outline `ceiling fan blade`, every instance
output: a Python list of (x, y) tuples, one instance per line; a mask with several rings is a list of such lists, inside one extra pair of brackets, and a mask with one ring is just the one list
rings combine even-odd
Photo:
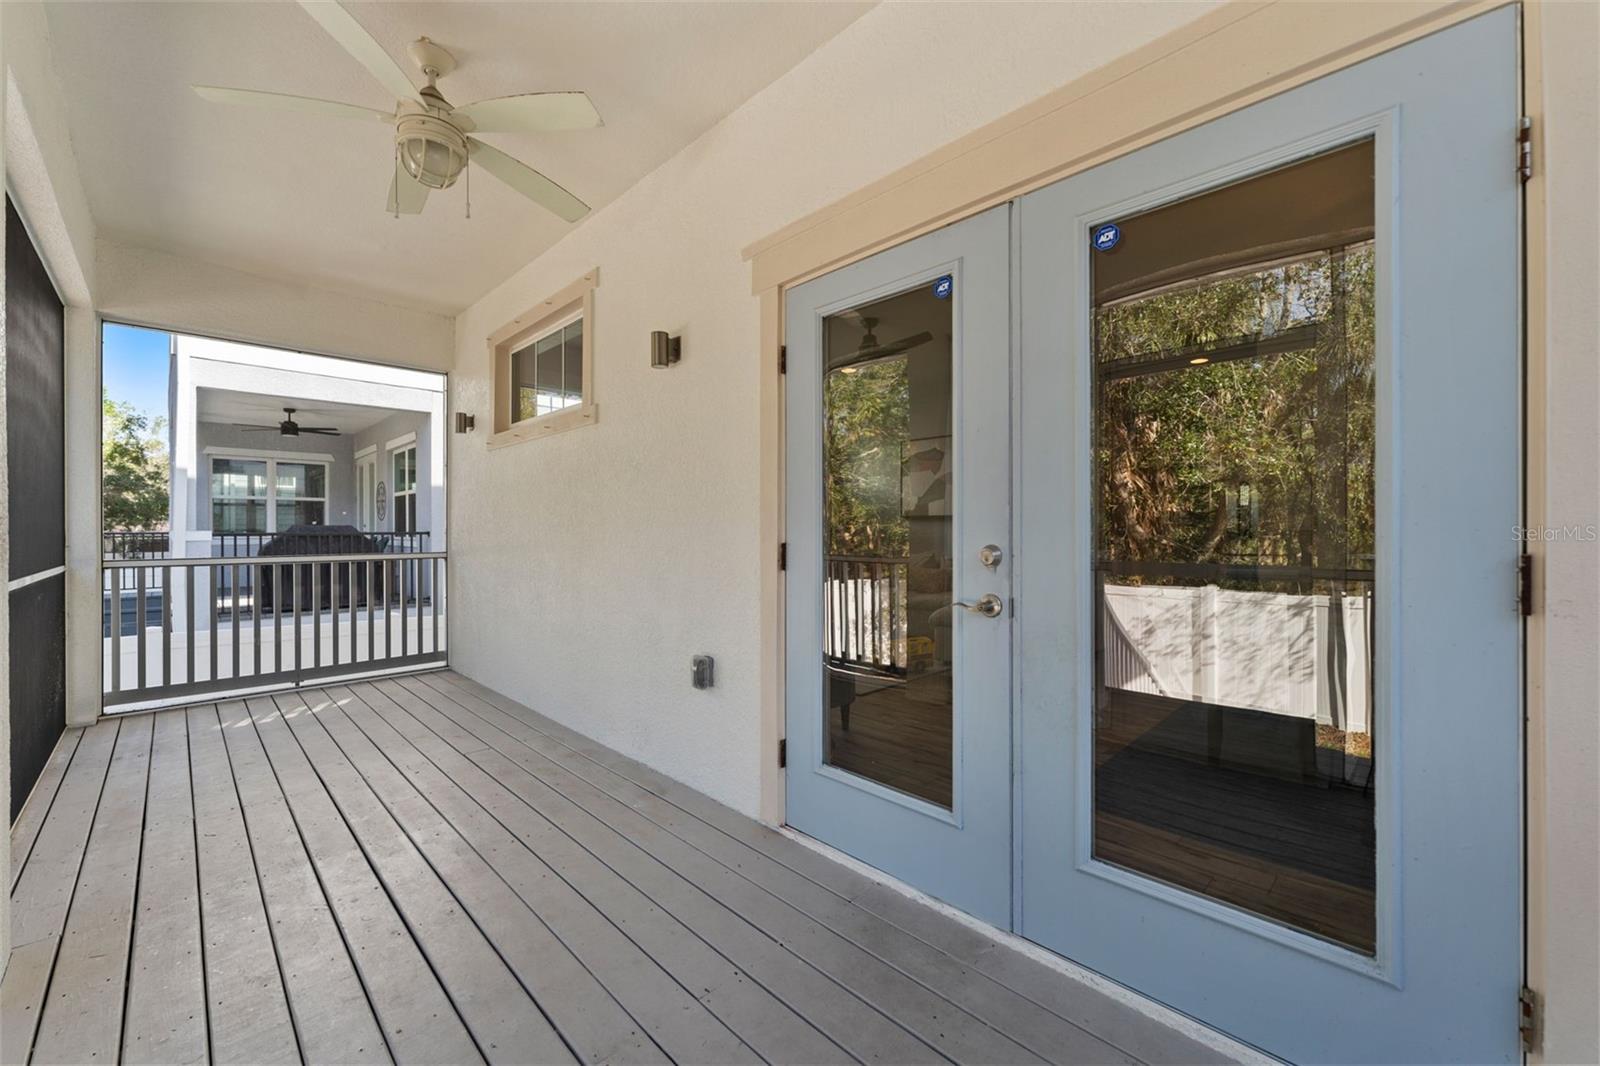
[(213, 86), (193, 85), (192, 90), (202, 98), (212, 102), (259, 107), (275, 110), (327, 115), (335, 117), (392, 123), (395, 116), (391, 113), (344, 103), (277, 93)]
[(275, 432), (281, 432), (281, 427), (277, 425), (241, 424), (235, 423), (232, 427), (241, 429), (245, 431), (260, 432), (268, 431)]
[(396, 213), (414, 215), (421, 213), (427, 200), (429, 189), (413, 179), (403, 168), (397, 159), (385, 210), (391, 215)]
[(336, 429), (328, 428), (314, 428), (301, 426), (298, 429), (299, 434), (304, 435), (308, 434), (338, 436), (342, 433)]
[(473, 122), (475, 130), (481, 132), (549, 132), (590, 128), (602, 125), (602, 120), (586, 93), (576, 91), (533, 93), (483, 100), (455, 109), (451, 114), (456, 117), (465, 116)]
[(469, 157), (483, 168), (515, 190), (569, 222), (575, 222), (589, 212), (587, 205), (550, 179), (503, 152), (475, 138), (468, 137)]
[(849, 368), (860, 368), (886, 361), (933, 340), (933, 334), (925, 330), (888, 344), (880, 344), (840, 353), (837, 357), (829, 360), (828, 369)]
[(881, 346), (876, 349), (861, 353), (875, 359), (881, 359), (894, 356), (927, 343), (933, 339), (931, 332), (924, 331)]
[(347, 10), (338, 3), (325, 0), (301, 0), (301, 5), (312, 18), (393, 95), (398, 99), (423, 100), (405, 72)]

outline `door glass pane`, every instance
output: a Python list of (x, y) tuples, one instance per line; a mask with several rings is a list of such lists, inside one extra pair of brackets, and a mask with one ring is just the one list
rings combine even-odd
[(1095, 856), (1369, 953), (1375, 947), (1375, 779), (1373, 771), (1374, 368), (1373, 145), (1368, 141), (1130, 218), (1115, 220), (1121, 238), (1091, 241), (1094, 291), (1096, 672)]
[(933, 281), (917, 288), (827, 317), (824, 324), (824, 552), (825, 760), (830, 764), (947, 808), (952, 804), (952, 500), (952, 300), (937, 298)]

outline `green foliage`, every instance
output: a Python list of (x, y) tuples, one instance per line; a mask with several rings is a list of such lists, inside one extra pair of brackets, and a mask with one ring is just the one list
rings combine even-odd
[[(1370, 244), (1350, 249), (1104, 307), (1097, 312), (1097, 356), (1102, 368), (1134, 366), (1182, 351), (1184, 357), (1148, 373), (1102, 381), (1097, 409), (1098, 532), (1102, 559), (1283, 564), (1360, 569), (1370, 567), (1373, 548), (1374, 356), (1373, 261)], [(1187, 357), (1246, 338), (1267, 339), (1308, 324), (1316, 328), (1316, 344), (1298, 351), (1190, 366)]]
[(103, 398), (102, 466), (103, 522), (106, 530), (159, 530), (167, 527), (169, 498), (169, 462), (163, 434), (165, 418), (150, 419), (125, 402), (113, 401), (106, 394)]
[(905, 357), (846, 370), (831, 371), (825, 379), (824, 396), (827, 417), (824, 446), (827, 554), (902, 557), (909, 552), (908, 524), (901, 513), (901, 465), (903, 445), (909, 434), (910, 395)]

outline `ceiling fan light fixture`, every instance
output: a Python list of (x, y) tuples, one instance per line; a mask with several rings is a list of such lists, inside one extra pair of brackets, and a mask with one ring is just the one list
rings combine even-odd
[(399, 159), (407, 174), (418, 183), (430, 189), (439, 190), (452, 186), (467, 164), (467, 141), (465, 135), (449, 122), (429, 114), (414, 114), (401, 117), (396, 123), (396, 136)]

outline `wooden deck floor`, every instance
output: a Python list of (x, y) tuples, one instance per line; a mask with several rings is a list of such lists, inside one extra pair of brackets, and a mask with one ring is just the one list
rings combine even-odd
[(1218, 1062), (1218, 1053), (1106, 995), (448, 671), (116, 718), (65, 735), (13, 831), (13, 950), (0, 989), (3, 1062), (682, 1062)]

